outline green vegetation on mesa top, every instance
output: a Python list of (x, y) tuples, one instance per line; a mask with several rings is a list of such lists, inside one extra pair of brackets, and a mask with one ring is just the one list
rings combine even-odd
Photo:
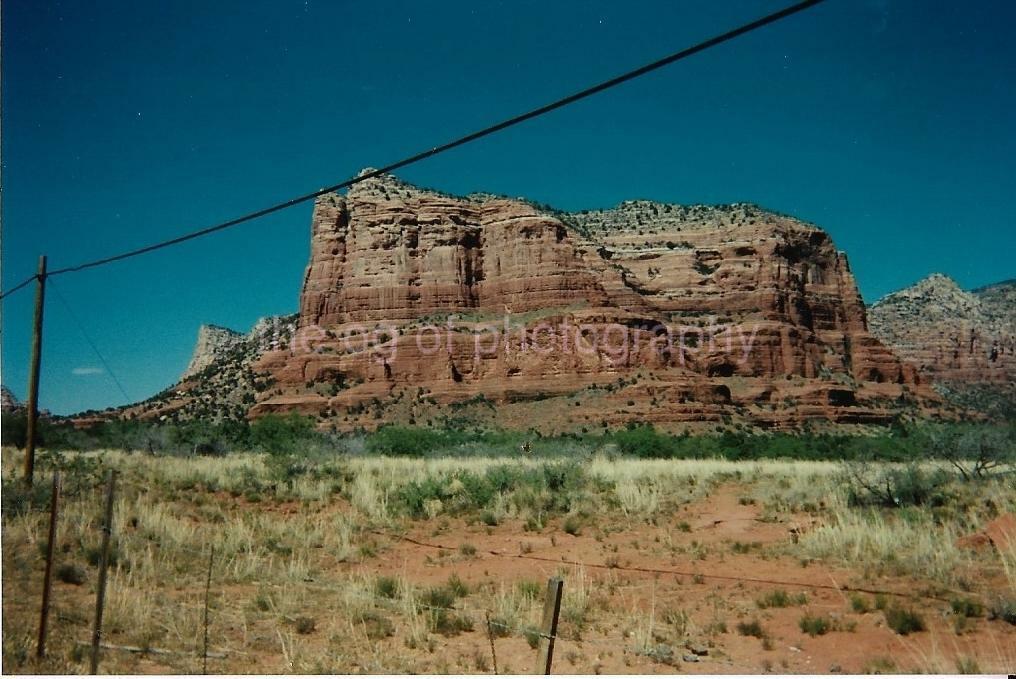
[[(76, 429), (69, 425), (43, 421), (40, 434), (41, 447), (52, 450), (85, 450), (108, 449), (136, 450), (157, 454), (189, 454), (220, 455), (241, 451), (260, 451), (273, 455), (342, 453), (416, 457), (532, 454), (541, 457), (577, 457), (595, 452), (645, 459), (705, 459), (752, 460), (757, 459), (918, 461), (931, 459), (968, 460), (981, 465), (968, 470), (972, 475), (984, 471), (983, 467), (1016, 460), (1016, 425), (958, 424), (919, 424), (894, 426), (869, 435), (806, 432), (755, 434), (733, 430), (697, 435), (664, 433), (647, 424), (633, 424), (622, 430), (597, 434), (565, 434), (545, 437), (536, 432), (462, 428), (430, 428), (385, 426), (372, 433), (332, 434), (316, 431), (312, 418), (292, 414), (284, 416), (269, 415), (251, 423), (242, 421), (169, 423), (165, 424), (130, 421), (105, 422), (86, 429)], [(24, 447), (24, 418), (20, 414), (4, 417), (3, 445)]]

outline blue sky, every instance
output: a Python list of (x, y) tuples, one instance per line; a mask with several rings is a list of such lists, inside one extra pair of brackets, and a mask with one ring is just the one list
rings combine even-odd
[[(14, 0), (2, 3), (3, 288), (33, 273), (42, 252), (54, 269), (175, 235), (347, 178), (364, 166), (378, 166), (605, 78), (780, 7), (772, 0), (651, 2), (554, 1), (462, 2), (68, 2)], [(1013, 277), (1016, 141), (1011, 120), (1016, 106), (1016, 49), (1010, 37), (1016, 6), (1003, 2), (830, 0), (814, 9), (639, 80), (400, 173), (409, 181), (454, 192), (481, 190), (526, 196), (567, 209), (602, 207), (635, 197), (687, 203), (751, 201), (816, 222), (847, 252), (867, 301), (940, 270), (969, 288)], [(130, 261), (53, 280), (134, 400), (171, 384), (186, 365), (198, 325), (206, 321), (245, 330), (260, 316), (294, 311), (308, 251), (309, 205), (243, 227)], [(55, 293), (47, 301), (41, 404), (59, 414), (121, 403), (123, 398)], [(24, 397), (32, 294), (24, 290), (3, 301), (3, 382)]]

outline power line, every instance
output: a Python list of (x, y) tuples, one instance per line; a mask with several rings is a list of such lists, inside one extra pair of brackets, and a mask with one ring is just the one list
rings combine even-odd
[(26, 286), (38, 278), (38, 274), (33, 274), (33, 275), (11, 288), (7, 290), (0, 293), (0, 299), (2, 299)]
[(49, 285), (66, 309), (69, 315), (78, 328), (84, 338), (116, 385), (128, 404), (133, 401), (129, 396), (109, 364), (105, 359), (92, 340), (70, 305), (53, 282), (49, 280)]
[(599, 83), (547, 104), (471, 133), (444, 144), (434, 147), (354, 178), (320, 189), (212, 226), (188, 233), (171, 239), (103, 258), (51, 271), (50, 276), (79, 271), (134, 257), (224, 230), (297, 205), (331, 192), (343, 189), (429, 158), (566, 106), (654, 71), (819, 4), (823, 0), (804, 0), (773, 13), (605, 81)]

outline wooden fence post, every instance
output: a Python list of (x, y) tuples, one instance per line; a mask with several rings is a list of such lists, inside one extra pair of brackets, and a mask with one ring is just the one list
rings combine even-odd
[(539, 663), (534, 674), (551, 674), (552, 661), (563, 591), (563, 579), (555, 575), (548, 580), (547, 591), (541, 628), (541, 637)]
[(37, 645), (37, 658), (42, 659), (45, 655), (45, 650), (50, 602), (55, 543), (56, 542), (60, 485), (59, 472), (54, 472), (53, 476), (50, 509), (50, 518), (44, 578)]
[(203, 668), (202, 673), (207, 675), (208, 644), (209, 638), (208, 630), (209, 624), (209, 610), (210, 588), (214, 555), (214, 545), (210, 549), (204, 601), (204, 618), (203, 625), (204, 629), (203, 648)]
[(498, 670), (495, 645), (493, 629), (490, 618), (490, 613), (486, 610), (485, 615), (487, 627), (487, 633), (492, 655), (493, 670), (495, 675), (499, 674)]
[(103, 611), (105, 595), (110, 543), (113, 527), (112, 527), (116, 471), (110, 469), (107, 485), (105, 508), (102, 530), (103, 536), (100, 560), (99, 573), (92, 641), (90, 669), (91, 674), (97, 674), (101, 640)]

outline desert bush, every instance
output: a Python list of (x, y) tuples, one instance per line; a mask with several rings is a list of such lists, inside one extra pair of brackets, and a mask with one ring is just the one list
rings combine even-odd
[(452, 574), (447, 581), (446, 588), (452, 593), (454, 597), (462, 598), (468, 596), (469, 592), (469, 588), (461, 579), (457, 574)]
[(984, 613), (984, 606), (978, 602), (971, 599), (963, 598), (951, 600), (951, 607), (954, 614), (966, 617), (981, 617)]
[(84, 568), (77, 564), (65, 563), (59, 565), (56, 569), (55, 574), (58, 580), (67, 584), (80, 585), (84, 584), (87, 579), (87, 574)]
[(363, 628), (368, 639), (374, 641), (384, 639), (393, 636), (395, 631), (394, 624), (386, 617), (375, 611), (363, 611), (357, 617), (356, 622)]
[(383, 426), (367, 438), (367, 452), (390, 455), (422, 457), (448, 444), (448, 437), (441, 432), (429, 429), (394, 426)]
[(426, 590), (421, 596), (420, 601), (425, 607), (438, 608), (451, 608), (454, 604), (456, 600), (456, 595), (454, 591), (447, 587), (433, 587)]
[(613, 435), (612, 439), (622, 453), (640, 458), (666, 458), (674, 456), (677, 450), (674, 437), (657, 432), (651, 425), (644, 425), (618, 431)]
[(783, 589), (774, 590), (759, 598), (756, 602), (759, 608), (763, 609), (768, 608), (782, 608), (794, 605), (803, 605), (807, 603), (807, 596), (803, 592), (796, 595), (790, 595)]
[(911, 609), (898, 606), (891, 606), (885, 609), (884, 613), (887, 626), (895, 632), (901, 635), (906, 635), (915, 632), (922, 631), (926, 629), (923, 618), (917, 613)]
[(876, 506), (894, 508), (929, 505), (934, 506), (943, 506), (950, 497), (947, 487), (953, 476), (940, 469), (929, 471), (923, 469), (916, 464), (910, 464), (902, 468), (877, 466), (864, 462), (846, 464), (844, 472), (844, 479), (847, 490), (847, 498), (849, 506)]
[(375, 580), (374, 587), (374, 591), (377, 596), (388, 599), (396, 599), (400, 591), (400, 586), (397, 578), (390, 576), (380, 576)]
[(295, 629), (298, 634), (304, 635), (313, 633), (316, 629), (316, 622), (314, 618), (303, 616), (295, 618), (294, 625)]
[(760, 622), (757, 620), (739, 622), (736, 627), (739, 634), (743, 636), (750, 636), (762, 639), (766, 638), (767, 634)]
[[(518, 505), (544, 511), (566, 512), (570, 509), (588, 483), (588, 479), (578, 464), (567, 462), (544, 464), (536, 467), (497, 465), (490, 467), (479, 473), (463, 470), (447, 473), (441, 473), (410, 481), (394, 491), (394, 502), (406, 513), (415, 518), (422, 518), (428, 515), (428, 507), (438, 506), (430, 503), (437, 500), (444, 511), (490, 510), (499, 498), (508, 494), (516, 494), (513, 501)], [(495, 510), (480, 516), (485, 523), (496, 522), (500, 520)]]
[(269, 414), (258, 419), (250, 427), (251, 444), (256, 449), (267, 453), (272, 456), (279, 456), (299, 453), (300, 447), (318, 438), (314, 429), (314, 422), (313, 418), (292, 413), (284, 416)]
[(934, 456), (947, 460), (965, 481), (980, 479), (1001, 471), (1011, 471), (1016, 462), (1016, 425), (1005, 428), (1000, 427), (936, 425), (928, 428), (929, 448)]
[(862, 595), (858, 593), (852, 593), (850, 596), (851, 609), (856, 613), (861, 613), (861, 614), (869, 612), (871, 608), (867, 599)]
[(491, 635), (497, 638), (509, 637), (512, 633), (510, 621), (504, 618), (496, 616), (492, 616), (489, 620), (489, 628)]
[(543, 638), (542, 632), (537, 628), (528, 624), (527, 626), (523, 628), (523, 635), (531, 649), (535, 649), (539, 647), (541, 639)]
[(29, 487), (19, 479), (3, 479), (0, 499), (2, 499), (2, 513), (4, 517), (20, 516), (28, 513), (45, 511), (49, 505), (52, 491), (50, 483), (36, 483)]
[(1012, 625), (1016, 625), (1016, 599), (1002, 595), (998, 595), (993, 600), (989, 608), (989, 614), (992, 619), (1002, 620)]
[(472, 631), (474, 627), (472, 620), (464, 614), (442, 609), (432, 609), (429, 613), (429, 624), (430, 628), (433, 632), (447, 636), (454, 636), (460, 633)]
[(569, 515), (565, 519), (562, 526), (563, 531), (570, 535), (577, 536), (581, 533), (582, 525), (581, 519), (577, 516), (573, 515)]
[(801, 617), (799, 621), (799, 626), (802, 632), (806, 633), (813, 637), (826, 634), (832, 627), (831, 621), (823, 616), (818, 616), (808, 613)]

